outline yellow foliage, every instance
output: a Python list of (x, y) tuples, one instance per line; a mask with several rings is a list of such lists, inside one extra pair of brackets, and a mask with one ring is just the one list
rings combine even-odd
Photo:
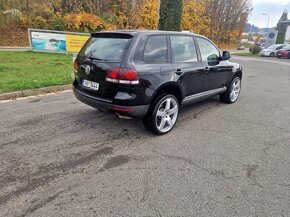
[[(128, 29), (143, 29), (154, 30), (158, 29), (158, 9), (160, 0), (136, 0), (132, 1), (126, 0), (103, 0), (99, 1), (91, 0), (82, 1), (80, 0), (30, 0), (30, 24), (28, 18), (28, 14), (24, 11), (14, 23), (18, 27), (25, 28), (29, 27), (71, 31), (90, 32), (103, 30)], [(182, 30), (190, 30), (195, 33), (209, 37), (217, 42), (224, 43), (228, 43), (239, 38), (242, 32), (250, 10), (245, 8), (251, 6), (242, 6), (251, 0), (230, 0), (225, 1), (215, 0), (183, 0)], [(19, 8), (23, 7), (20, 0), (9, 1), (5, 0), (6, 4), (13, 4), (13, 2), (19, 2)]]
[(116, 21), (117, 27), (120, 29), (126, 29), (128, 26), (128, 17), (126, 15), (128, 11), (128, 5), (126, 0), (117, 0), (116, 3), (115, 11)]
[(120, 29), (125, 29), (127, 27), (128, 19), (123, 13), (119, 12), (118, 16), (117, 17), (117, 24)]
[(105, 29), (105, 26), (101, 18), (95, 15), (87, 13), (81, 13), (77, 14), (74, 13), (67, 15), (64, 18), (64, 22), (67, 30), (72, 31), (81, 31), (86, 32), (99, 31)]
[(209, 36), (210, 32), (209, 28), (210, 24), (210, 18), (205, 15), (205, 9), (206, 5), (204, 1), (200, 1), (184, 0), (183, 14), (182, 21), (182, 29), (185, 30), (190, 30), (195, 33), (207, 36)]
[(27, 28), (29, 24), (29, 20), (27, 16), (23, 15), (22, 14), (19, 18), (19, 24), (21, 28)]
[(155, 30), (158, 28), (158, 11), (159, 1), (153, 0), (146, 0), (145, 4), (142, 5), (135, 13), (133, 17), (133, 24), (132, 28), (138, 29), (142, 29)]
[(105, 30), (117, 30), (117, 26), (112, 24), (106, 24), (105, 26)]
[(64, 17), (64, 22), (66, 26), (66, 29), (69, 30), (77, 30), (79, 29), (81, 24), (80, 25), (81, 21), (80, 23), (80, 16), (79, 18), (78, 14), (69, 14)]
[(241, 30), (237, 29), (235, 30), (231, 32), (230, 32), (229, 36), (230, 34), (230, 38), (239, 38), (240, 36), (240, 31)]

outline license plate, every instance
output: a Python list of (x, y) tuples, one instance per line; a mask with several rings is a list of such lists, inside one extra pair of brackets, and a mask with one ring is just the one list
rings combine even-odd
[(87, 80), (83, 80), (82, 82), (82, 86), (89, 89), (97, 91), (99, 90), (99, 83), (94, 82)]

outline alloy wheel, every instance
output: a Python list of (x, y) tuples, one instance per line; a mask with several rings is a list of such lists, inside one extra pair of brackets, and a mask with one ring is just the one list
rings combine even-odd
[(235, 102), (238, 98), (241, 90), (241, 82), (240, 78), (237, 78), (233, 81), (231, 89), (230, 98), (231, 102)]
[(155, 120), (157, 128), (160, 132), (165, 133), (171, 130), (176, 122), (178, 115), (179, 112), (178, 103), (175, 99), (170, 97), (170, 98), (165, 99), (159, 106), (157, 111)]

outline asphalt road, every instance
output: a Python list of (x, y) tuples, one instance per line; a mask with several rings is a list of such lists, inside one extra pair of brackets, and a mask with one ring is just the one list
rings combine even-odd
[(231, 60), (241, 63), (244, 68), (243, 90), (238, 102), (232, 105), (221, 104), (217, 97), (182, 109), (177, 125), (170, 134), (160, 137), (154, 136), (146, 132), (140, 120), (119, 120), (113, 115), (100, 112), (77, 101), (71, 92), (56, 94), (0, 103), (0, 216), (78, 216), (185, 216), (208, 217), (290, 217), (290, 60), (235, 58)]

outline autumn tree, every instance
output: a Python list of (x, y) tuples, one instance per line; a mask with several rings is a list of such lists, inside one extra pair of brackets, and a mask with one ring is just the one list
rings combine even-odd
[(159, 17), (159, 23), (158, 25), (160, 30), (164, 30), (179, 31), (181, 30), (181, 24), (182, 14), (183, 4), (183, 0), (160, 0)]
[(209, 30), (210, 22), (210, 18), (207, 16), (205, 14), (206, 3), (204, 1), (200, 0), (201, 1), (184, 0), (183, 10), (182, 23), (182, 29), (185, 30), (190, 30), (197, 34), (208, 36), (210, 35), (210, 28)]
[(251, 12), (252, 8), (251, 0), (208, 0), (206, 10), (206, 15), (210, 17), (211, 23), (210, 21), (211, 37), (213, 40), (225, 43), (229, 43), (232, 38), (238, 38), (242, 28), (245, 25), (248, 14)]
[(153, 30), (158, 28), (158, 12), (159, 2), (155, 0), (146, 0), (145, 4), (141, 5), (137, 10), (133, 17), (134, 23), (132, 23), (132, 28), (139, 29), (149, 29)]
[(128, 19), (126, 15), (128, 11), (127, 3), (126, 5), (126, 0), (117, 0), (115, 5), (115, 14), (116, 18), (117, 26), (119, 29), (126, 29), (128, 25)]
[(101, 17), (109, 23), (116, 26), (119, 29), (128, 29), (134, 26), (135, 21), (134, 18), (136, 12), (139, 8), (145, 4), (146, 0), (94, 0), (97, 4), (97, 15)]
[(105, 26), (100, 17), (97, 16), (92, 14), (86, 13), (81, 13), (77, 14), (73, 13), (71, 14), (69, 14), (64, 17), (64, 22), (67, 30), (71, 31), (75, 31), (90, 32), (99, 31), (105, 29)]
[(278, 30), (278, 34), (276, 42), (278, 44), (283, 44), (285, 40), (285, 37), (287, 29), (287, 25), (286, 25), (280, 22), (288, 20), (288, 11), (285, 9), (277, 25), (276, 29)]
[(177, 31), (184, 30), (191, 30), (196, 33), (204, 35), (219, 43), (228, 43), (233, 39), (237, 39), (241, 34), (251, 9), (251, 0), (0, 0), (0, 30), (17, 29), (26, 33), (26, 27), (74, 31), (89, 32), (101, 30), (122, 29), (148, 29), (173, 30)]
[(94, 0), (93, 1), (91, 0), (49, 0), (49, 2), (55, 14), (58, 13), (62, 14), (62, 16), (64, 16), (69, 13), (94, 13), (96, 10), (96, 5)]

